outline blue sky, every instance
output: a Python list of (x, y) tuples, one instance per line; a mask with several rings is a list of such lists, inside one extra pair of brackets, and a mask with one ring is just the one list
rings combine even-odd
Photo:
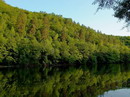
[(130, 32), (128, 32), (126, 28), (122, 30), (123, 26), (125, 25), (123, 21), (119, 22), (119, 20), (112, 15), (114, 14), (113, 10), (101, 10), (96, 13), (97, 5), (92, 5), (92, 2), (95, 0), (5, 0), (5, 2), (13, 6), (17, 7), (31, 11), (37, 11), (35, 12), (43, 11), (49, 13), (54, 13), (62, 16), (67, 18), (71, 18), (75, 21), (88, 27), (88, 26), (96, 30), (99, 30), (106, 34), (112, 35), (129, 36), (130, 36)]

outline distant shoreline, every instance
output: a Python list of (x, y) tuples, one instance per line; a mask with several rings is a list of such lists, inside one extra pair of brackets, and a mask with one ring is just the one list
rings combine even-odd
[(4, 66), (0, 65), (0, 68), (8, 68), (19, 67), (17, 66)]

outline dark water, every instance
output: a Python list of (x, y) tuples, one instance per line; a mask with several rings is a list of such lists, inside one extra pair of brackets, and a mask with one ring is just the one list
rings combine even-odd
[(66, 68), (45, 68), (47, 69), (41, 68), (26, 68), (22, 69), (16, 68), (17, 69), (10, 68), (12, 69), (4, 68), (6, 69), (1, 69), (0, 76), (0, 97), (130, 97), (130, 88), (129, 90), (130, 84), (130, 66), (128, 65), (110, 64), (112, 65), (97, 66), (90, 68), (83, 66), (85, 67), (77, 67), (79, 68), (74, 67)]

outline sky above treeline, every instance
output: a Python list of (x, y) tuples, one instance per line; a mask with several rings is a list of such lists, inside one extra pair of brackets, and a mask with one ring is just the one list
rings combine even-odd
[(75, 21), (88, 27), (88, 26), (96, 30), (98, 30), (102, 32), (103, 33), (110, 35), (128, 36), (130, 36), (130, 33), (126, 28), (122, 29), (125, 25), (124, 21), (120, 21), (116, 18), (113, 16), (114, 12), (113, 10), (107, 10), (107, 9), (96, 12), (98, 6), (92, 4), (94, 0), (5, 0), (6, 3), (11, 5), (17, 7), (31, 11), (39, 12), (41, 11), (49, 13), (54, 13), (58, 15), (61, 15), (66, 18), (71, 18)]

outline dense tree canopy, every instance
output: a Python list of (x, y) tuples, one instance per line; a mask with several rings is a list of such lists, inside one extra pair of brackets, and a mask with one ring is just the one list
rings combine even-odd
[(130, 26), (130, 0), (95, 0), (94, 4), (98, 3), (99, 7), (98, 9), (107, 8), (112, 8), (115, 12), (114, 16), (120, 19), (120, 20), (124, 19), (127, 24), (127, 27)]
[(125, 39), (122, 37), (114, 37), (116, 36), (102, 34), (100, 31), (96, 31), (91, 28), (80, 24), (75, 22), (68, 18), (63, 18), (62, 16), (53, 14), (49, 14), (42, 12), (36, 13), (38, 12), (31, 12), (14, 7), (10, 7), (12, 6), (6, 4), (2, 1), (0, 0), (0, 65), (14, 65), (29, 66), (27, 65), (50, 64), (52, 65), (57, 64), (61, 64), (66, 65), (63, 63), (70, 64), (97, 64), (116, 63), (123, 62), (121, 63), (130, 62), (130, 47), (128, 42), (130, 38)]

